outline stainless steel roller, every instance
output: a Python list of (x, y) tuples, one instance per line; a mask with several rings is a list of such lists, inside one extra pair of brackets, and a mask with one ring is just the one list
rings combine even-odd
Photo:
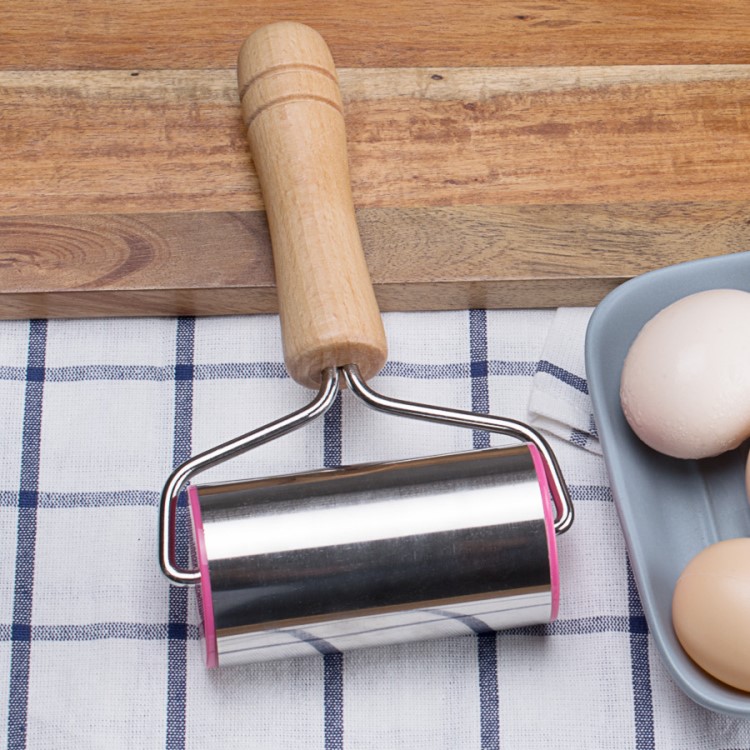
[[(294, 380), (318, 390), (309, 406), (192, 458), (172, 472), (162, 492), (158, 559), (164, 573), (174, 584), (195, 585), (201, 599), (208, 665), (217, 666), (490, 630), (549, 621), (556, 617), (559, 588), (555, 537), (573, 524), (573, 508), (557, 460), (542, 434), (517, 420), (390, 398), (371, 389), (366, 381), (381, 368), (387, 356), (384, 332), (358, 234), (349, 180), (342, 104), (333, 61), (323, 39), (308, 26), (280, 22), (257, 30), (243, 45), (238, 66), (240, 96), (254, 162), (263, 191), (272, 236), (286, 365)], [(518, 446), (238, 482), (188, 487), (195, 544), (193, 568), (177, 564), (175, 550), (175, 512), (179, 494), (198, 473), (301, 427), (328, 411), (343, 385), (372, 408), (393, 415), (511, 436)]]

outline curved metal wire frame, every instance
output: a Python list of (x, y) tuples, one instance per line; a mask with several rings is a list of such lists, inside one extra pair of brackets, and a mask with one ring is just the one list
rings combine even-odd
[(338, 370), (332, 369), (324, 371), (320, 389), (314, 400), (298, 411), (193, 457), (175, 469), (167, 481), (161, 494), (159, 541), (159, 559), (163, 574), (175, 584), (184, 585), (199, 583), (200, 571), (186, 569), (177, 564), (175, 553), (175, 517), (179, 494), (192, 477), (199, 473), (300, 428), (326, 413), (333, 403), (340, 388), (340, 373), (353, 393), (374, 410), (397, 416), (505, 435), (536, 447), (542, 457), (556, 510), (554, 526), (557, 535), (566, 532), (573, 523), (574, 515), (573, 506), (557, 460), (550, 446), (541, 434), (525, 423), (507, 418), (464, 411), (390, 398), (372, 390), (364, 380), (355, 365), (347, 365)]

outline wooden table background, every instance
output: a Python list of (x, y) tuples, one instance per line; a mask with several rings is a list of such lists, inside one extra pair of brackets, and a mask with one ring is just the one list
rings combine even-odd
[(423, 1), (185, 0), (181, 2), (85, 0), (2, 0), (0, 18), (0, 318), (274, 312), (273, 268), (262, 202), (244, 137), (236, 88), (235, 61), (242, 40), (259, 25), (284, 18), (308, 23), (324, 34), (339, 68), (347, 122), (353, 188), (365, 249), (383, 310), (592, 305), (624, 279), (673, 262), (750, 249), (750, 2), (738, 0)]

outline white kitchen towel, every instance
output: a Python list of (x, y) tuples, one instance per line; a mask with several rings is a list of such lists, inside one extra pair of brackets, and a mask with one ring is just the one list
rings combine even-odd
[[(173, 466), (195, 453), (287, 413), (307, 402), (312, 395), (285, 376), (276, 317), (1, 322), (0, 330), (0, 746), (14, 750), (247, 750), (506, 750), (649, 750), (724, 750), (750, 747), (750, 723), (702, 710), (673, 685), (654, 650), (632, 578), (602, 459), (569, 439), (550, 438), (577, 507), (574, 527), (558, 539), (562, 593), (559, 619), (551, 624), (439, 640), (208, 671), (204, 665), (196, 601), (191, 589), (172, 586), (160, 573), (156, 551), (159, 491)], [(566, 369), (548, 350), (553, 326), (567, 319), (571, 325), (554, 336), (581, 350), (581, 325), (553, 311), (478, 311), (385, 315), (390, 347), (389, 362), (370, 385), (390, 396), (527, 419), (530, 395), (545, 361)], [(320, 421), (207, 473), (200, 481), (278, 474), (349, 463), (428, 454), (501, 442), (499, 437), (380, 415), (346, 394)]]
[(602, 454), (591, 406), (585, 369), (584, 348), (586, 329), (592, 312), (592, 308), (562, 308), (557, 311), (551, 324), (535, 374), (529, 403), (530, 421), (534, 426), (560, 437), (596, 454)]

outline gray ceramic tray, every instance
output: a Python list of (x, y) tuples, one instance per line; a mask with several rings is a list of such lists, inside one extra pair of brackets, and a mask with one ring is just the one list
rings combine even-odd
[(721, 684), (699, 668), (687, 657), (676, 638), (671, 623), (671, 601), (675, 583), (688, 561), (703, 548), (725, 538), (750, 536), (750, 509), (744, 487), (744, 471), (748, 445), (712, 460), (688, 461), (669, 458), (645, 446), (628, 427), (619, 404), (620, 375), (627, 351), (642, 326), (661, 309), (683, 296), (711, 288), (733, 288), (750, 291), (750, 252), (680, 264), (646, 274), (621, 285), (601, 302), (592, 316), (586, 336), (586, 368), (594, 412), (615, 501), (628, 548), (635, 579), (653, 639), (671, 675), (688, 696), (706, 708), (750, 719), (750, 696)]

